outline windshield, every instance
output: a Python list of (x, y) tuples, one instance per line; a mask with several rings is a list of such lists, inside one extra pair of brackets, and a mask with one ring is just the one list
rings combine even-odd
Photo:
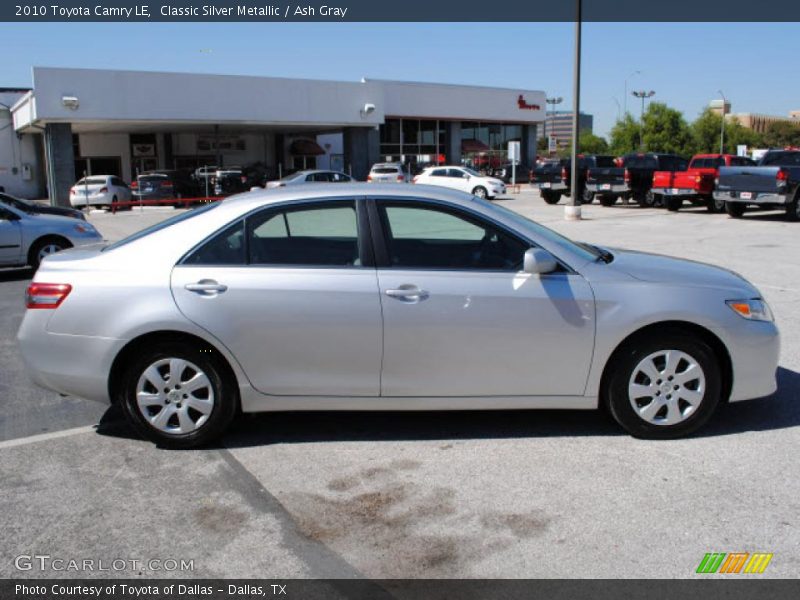
[(532, 220), (527, 218), (516, 212), (504, 207), (485, 200), (476, 199), (474, 200), (492, 209), (500, 212), (511, 220), (529, 229), (534, 229), (538, 235), (555, 245), (581, 257), (588, 261), (594, 261), (603, 256), (603, 252), (588, 244), (579, 244), (560, 234)]
[(87, 177), (89, 178), (84, 178), (78, 181), (76, 185), (96, 185), (100, 184), (101, 185), (106, 183), (106, 177)]
[(373, 167), (372, 172), (378, 174), (386, 174), (399, 173), (399, 169), (396, 167)]
[(481, 175), (477, 172), (467, 167), (462, 167), (462, 170), (472, 176), (480, 177)]
[(210, 210), (218, 206), (220, 202), (215, 202), (188, 211), (174, 216), (135, 233), (103, 248), (103, 252), (115, 249), (147, 236), (158, 231), (162, 230), (175, 224), (197, 216)]

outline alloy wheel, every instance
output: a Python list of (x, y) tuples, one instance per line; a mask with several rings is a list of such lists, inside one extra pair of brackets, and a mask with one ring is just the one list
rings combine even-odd
[(139, 379), (136, 388), (136, 399), (139, 411), (151, 426), (162, 432), (170, 434), (183, 434), (190, 433), (202, 427), (206, 422), (214, 409), (215, 401), (213, 387), (208, 375), (192, 362), (178, 358), (164, 358), (153, 363), (144, 370)]
[(37, 258), (40, 263), (45, 257), (60, 251), (64, 248), (60, 245), (55, 243), (50, 243), (45, 245), (39, 250)]
[(687, 353), (673, 349), (655, 352), (642, 359), (633, 370), (628, 387), (629, 401), (635, 412), (642, 420), (654, 425), (675, 425), (684, 421), (697, 411), (704, 397), (706, 390), (706, 380), (704, 371), (697, 360)]

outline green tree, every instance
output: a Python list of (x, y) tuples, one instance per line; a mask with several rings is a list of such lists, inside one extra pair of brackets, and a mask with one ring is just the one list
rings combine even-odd
[(610, 135), (610, 147), (613, 154), (621, 155), (638, 150), (640, 145), (640, 125), (628, 112), (624, 117), (616, 122), (612, 128)]
[(800, 125), (784, 121), (770, 123), (763, 137), (766, 146), (771, 147), (800, 146)]
[(662, 103), (652, 102), (648, 107), (644, 115), (644, 147), (645, 151), (671, 153), (685, 156), (689, 156), (694, 153), (695, 145), (692, 134), (681, 112), (671, 108)]
[(609, 150), (609, 143), (603, 138), (587, 130), (580, 133), (579, 142), (579, 152), (586, 154), (607, 154)]
[[(695, 151), (699, 153), (719, 153), (722, 120), (720, 115), (706, 108), (690, 126), (695, 146)], [(734, 154), (736, 153), (738, 145), (746, 145), (750, 148), (763, 146), (764, 142), (758, 133), (741, 125), (736, 119), (726, 119), (724, 142), (724, 152)]]

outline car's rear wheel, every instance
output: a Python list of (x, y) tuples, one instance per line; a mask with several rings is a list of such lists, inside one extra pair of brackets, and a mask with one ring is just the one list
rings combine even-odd
[(785, 207), (786, 215), (786, 219), (791, 222), (796, 222), (800, 221), (800, 196), (796, 195), (795, 196), (792, 201), (788, 203)]
[(728, 215), (733, 218), (741, 218), (745, 212), (746, 206), (744, 203), (734, 202), (725, 202), (725, 209)]
[(57, 252), (70, 248), (72, 244), (64, 238), (49, 237), (40, 240), (30, 247), (28, 258), (28, 264), (32, 267), (34, 271), (38, 270), (42, 260), (48, 256)]
[(595, 194), (584, 187), (581, 194), (581, 204), (590, 204), (593, 202)]
[(680, 207), (682, 206), (683, 200), (679, 197), (668, 197), (666, 201), (666, 207), (668, 211), (675, 212), (679, 211)]
[(488, 197), (488, 192), (486, 188), (482, 186), (478, 186), (472, 190), (472, 194), (477, 197), (480, 198), (484, 199)]
[(191, 448), (207, 444), (221, 435), (235, 416), (238, 404), (238, 393), (221, 362), (214, 354), (180, 342), (171, 342), (138, 354), (125, 371), (119, 391), (123, 412), (130, 423), (141, 435), (163, 446), (173, 448)]
[(601, 205), (605, 207), (609, 207), (615, 204), (618, 200), (618, 196), (610, 194), (599, 195), (599, 201)]
[(721, 399), (722, 379), (719, 362), (712, 348), (702, 340), (688, 334), (676, 331), (650, 335), (627, 344), (615, 354), (605, 385), (604, 395), (611, 413), (615, 420), (633, 436), (651, 439), (670, 439), (690, 434), (705, 424), (714, 412)]
[(560, 200), (561, 195), (559, 193), (548, 190), (542, 190), (541, 195), (544, 201), (548, 204), (552, 205), (557, 204)]
[(723, 200), (714, 199), (713, 196), (706, 199), (706, 206), (708, 211), (712, 213), (720, 213), (725, 212), (725, 201)]

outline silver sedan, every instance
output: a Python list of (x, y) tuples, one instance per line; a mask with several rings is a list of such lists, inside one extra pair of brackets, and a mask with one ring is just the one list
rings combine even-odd
[(775, 389), (780, 340), (770, 310), (756, 288), (734, 272), (699, 263), (575, 242), (513, 212), (459, 192), (424, 186), (337, 184), (249, 193), (179, 215), (107, 247), (59, 253), (44, 262), (27, 292), (27, 310), (18, 338), (24, 359), (36, 383), (58, 392), (120, 405), (132, 425), (143, 435), (168, 447), (190, 447), (206, 443), (222, 434), (238, 411), (509, 409), (595, 409), (602, 404), (629, 433), (642, 438), (671, 438), (688, 434), (705, 424), (720, 403), (770, 395)]
[(56, 252), (73, 247), (102, 242), (102, 236), (90, 223), (70, 217), (21, 210), (7, 203), (1, 203), (0, 208), (0, 267), (24, 266), (28, 265), (36, 269), (44, 258)]

